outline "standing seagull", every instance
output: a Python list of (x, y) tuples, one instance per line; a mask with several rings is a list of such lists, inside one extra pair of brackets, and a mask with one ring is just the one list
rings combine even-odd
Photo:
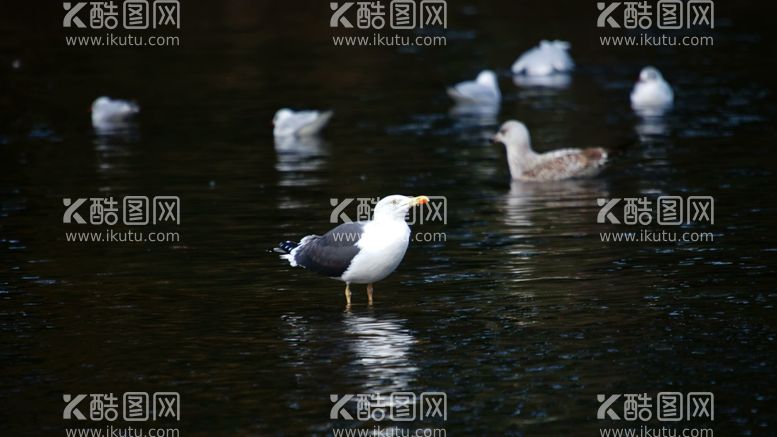
[(568, 42), (555, 40), (555, 41), (542, 40), (538, 46), (531, 49), (526, 52), (519, 57), (512, 66), (512, 72), (515, 74), (525, 74), (528, 76), (546, 76), (558, 73), (567, 73), (574, 69), (574, 63), (568, 52), (570, 45)]
[(316, 134), (322, 130), (329, 121), (333, 114), (333, 111), (324, 111), (310, 110), (296, 111), (286, 108), (282, 108), (276, 112), (273, 121), (274, 128), (273, 133), (275, 137), (292, 136), (311, 136)]
[(93, 126), (97, 127), (108, 126), (112, 124), (117, 124), (125, 122), (140, 111), (139, 107), (136, 103), (124, 100), (110, 98), (105, 96), (101, 96), (92, 103), (91, 110), (91, 115)]
[(400, 195), (392, 195), (382, 199), (375, 205), (373, 220), (364, 222), (343, 223), (322, 236), (310, 235), (302, 238), (300, 242), (287, 241), (280, 244), (275, 250), (294, 267), (300, 266), (346, 283), (345, 294), (347, 305), (351, 303), (350, 283), (367, 284), (368, 301), (371, 305), (373, 298), (373, 283), (384, 279), (396, 269), (403, 258), (409, 243), (410, 229), (405, 220), (405, 216), (411, 207), (428, 203), (429, 199), (425, 196), (411, 197)]
[(490, 70), (485, 70), (479, 73), (475, 81), (467, 81), (459, 83), (447, 89), (447, 93), (451, 98), (460, 103), (471, 104), (490, 104), (488, 105), (498, 104), (501, 100), (501, 93), (499, 89), (496, 74)]
[(669, 107), (673, 102), (674, 95), (672, 89), (656, 68), (649, 66), (641, 70), (638, 81), (635, 85), (630, 96), (632, 107), (635, 109), (647, 109), (654, 108), (659, 109)]
[(594, 176), (600, 172), (607, 159), (607, 152), (601, 148), (593, 148), (581, 149), (573, 148), (561, 149), (539, 154), (531, 149), (529, 131), (523, 123), (512, 120), (504, 123), (492, 140), (505, 144), (510, 172), (514, 180), (527, 181), (550, 181)]

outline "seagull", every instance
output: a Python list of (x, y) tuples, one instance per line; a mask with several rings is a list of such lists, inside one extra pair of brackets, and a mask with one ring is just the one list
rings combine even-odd
[(400, 195), (390, 195), (379, 201), (374, 208), (373, 220), (364, 222), (354, 222), (341, 224), (323, 235), (311, 235), (303, 237), (299, 242), (287, 241), (280, 243), (274, 251), (282, 254), (281, 258), (286, 259), (292, 267), (300, 266), (331, 278), (340, 280), (346, 283), (345, 294), (347, 306), (351, 303), (350, 283), (367, 284), (368, 301), (371, 305), (373, 298), (373, 284), (385, 278), (397, 268), (404, 256), (409, 243), (410, 229), (405, 221), (405, 217), (411, 207), (429, 203), (429, 198), (425, 196), (412, 197)]
[(273, 119), (274, 128), (273, 133), (275, 137), (292, 136), (310, 136), (315, 135), (319, 132), (326, 126), (333, 114), (333, 111), (322, 111), (312, 110), (294, 111), (287, 108), (283, 108), (277, 111)]
[(641, 70), (638, 81), (635, 85), (630, 96), (632, 107), (635, 109), (648, 109), (653, 108), (657, 109), (666, 108), (673, 104), (674, 95), (671, 87), (664, 79), (659, 71), (650, 65)]
[(448, 88), (447, 92), (450, 97), (459, 103), (478, 104), (498, 104), (501, 100), (501, 94), (498, 85), (496, 74), (490, 70), (484, 70), (478, 74), (476, 80), (462, 82)]
[(132, 117), (139, 112), (140, 108), (136, 103), (129, 101), (117, 99), (112, 99), (105, 96), (101, 96), (92, 103), (91, 110), (92, 126), (107, 126), (113, 124), (119, 124), (127, 121)]
[(531, 76), (523, 74), (517, 74), (513, 76), (513, 82), (516, 86), (523, 87), (542, 87), (550, 89), (563, 89), (568, 88), (571, 82), (571, 75), (567, 73), (556, 73), (548, 76)]
[(548, 181), (561, 180), (580, 177), (589, 177), (594, 176), (600, 172), (607, 159), (607, 152), (602, 148), (595, 148), (579, 149), (573, 148), (561, 149), (539, 154), (531, 149), (529, 131), (524, 124), (518, 121), (512, 120), (504, 123), (497, 134), (493, 137), (494, 142), (502, 142), (506, 147), (508, 163), (513, 180), (526, 181)]
[(553, 41), (542, 40), (538, 46), (531, 49), (521, 55), (512, 66), (512, 72), (515, 74), (525, 74), (529, 76), (546, 76), (558, 73), (563, 73), (570, 72), (574, 67), (574, 63), (568, 53), (570, 46), (569, 42), (555, 40)]

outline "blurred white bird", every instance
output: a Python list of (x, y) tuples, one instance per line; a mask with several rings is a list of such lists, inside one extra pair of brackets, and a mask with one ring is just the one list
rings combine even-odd
[(630, 96), (632, 107), (635, 109), (665, 108), (671, 105), (674, 97), (672, 89), (656, 68), (649, 66), (641, 70), (638, 81), (635, 85)]
[(91, 110), (91, 114), (92, 122), (95, 127), (121, 123), (125, 122), (139, 112), (140, 108), (136, 103), (124, 100), (110, 98), (105, 96), (101, 96), (92, 103)]
[(273, 121), (274, 128), (273, 133), (275, 137), (292, 136), (309, 136), (317, 134), (326, 126), (333, 114), (333, 111), (324, 111), (310, 110), (296, 111), (286, 108), (282, 108), (276, 112)]
[(571, 75), (567, 73), (556, 73), (546, 76), (531, 76), (523, 74), (517, 74), (513, 76), (513, 82), (516, 86), (523, 87), (534, 87), (554, 89), (563, 89), (568, 88), (571, 83)]
[(459, 83), (447, 89), (447, 93), (451, 98), (460, 103), (479, 104), (490, 104), (488, 105), (498, 104), (501, 100), (501, 95), (498, 84), (496, 74), (490, 70), (485, 70), (479, 73), (475, 81), (467, 81)]
[(512, 72), (515, 74), (525, 74), (531, 76), (545, 76), (557, 73), (562, 73), (571, 71), (574, 67), (574, 63), (568, 53), (570, 46), (569, 42), (555, 40), (553, 41), (542, 40), (538, 46), (531, 49), (526, 52), (519, 57), (512, 66)]
[(523, 181), (555, 181), (573, 178), (594, 176), (600, 172), (607, 160), (608, 153), (602, 148), (593, 148), (581, 149), (573, 148), (561, 149), (539, 154), (531, 149), (529, 131), (524, 124), (518, 121), (512, 120), (504, 123), (497, 134), (493, 138), (495, 142), (500, 142), (505, 145), (510, 172), (513, 179)]

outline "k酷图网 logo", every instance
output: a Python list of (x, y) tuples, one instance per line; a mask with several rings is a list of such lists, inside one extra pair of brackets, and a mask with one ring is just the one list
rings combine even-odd
[(127, 422), (136, 422), (169, 420), (180, 421), (181, 415), (180, 394), (176, 392), (126, 392), (119, 396), (113, 393), (79, 394), (63, 394), (62, 400), (65, 404), (62, 415), (63, 420), (100, 422), (105, 421), (112, 422), (120, 419)]
[[(95, 243), (176, 243), (182, 240), (179, 232), (170, 230), (169, 226), (177, 226), (181, 224), (180, 198), (176, 196), (146, 196), (130, 195), (122, 197), (104, 197), (62, 198), (63, 211), (62, 222), (69, 229), (65, 233), (66, 242)], [(97, 232), (84, 225), (100, 226)], [(83, 231), (69, 232), (74, 228), (85, 228)], [(145, 226), (159, 227), (151, 230), (144, 230)], [(125, 226), (122, 230), (119, 226)]]
[(150, 199), (146, 196), (123, 196), (121, 202), (113, 197), (63, 198), (62, 202), (65, 208), (62, 219), (63, 224), (115, 225), (120, 222), (127, 226), (154, 225), (166, 223), (180, 225), (180, 198), (176, 196), (155, 196)]
[(654, 419), (660, 422), (673, 422), (699, 420), (714, 421), (714, 394), (710, 392), (689, 392), (685, 394), (681, 392), (660, 392), (653, 396), (647, 393), (615, 394), (597, 394), (599, 405), (596, 416), (598, 420), (624, 421), (633, 422), (648, 422)]
[[(342, 34), (332, 36), (332, 41), (335, 46), (362, 46), (385, 47), (411, 46), (426, 47), (447, 45), (447, 37), (441, 34), (448, 26), (446, 0), (395, 0), (387, 1), (376, 0), (372, 1), (349, 1), (341, 2), (333, 1), (329, 3), (330, 13), (329, 28), (347, 31)], [(371, 34), (356, 33), (349, 30), (372, 30)], [(401, 31), (416, 30), (415, 34)]]
[(178, 0), (103, 0), (101, 1), (63, 1), (62, 6), (63, 10), (62, 27), (68, 31), (64, 37), (66, 45), (80, 47), (88, 46), (95, 47), (135, 46), (153, 47), (180, 46), (180, 37), (177, 33), (181, 27), (181, 4)]
[[(330, 223), (347, 223), (355, 221), (366, 221), (371, 219), (375, 205), (380, 201), (380, 197), (372, 198), (363, 198), (346, 198), (342, 199), (334, 198), (330, 198), (330, 204), (333, 208), (330, 217)], [(428, 196), (429, 202), (410, 209), (406, 220), (410, 225), (434, 222), (438, 223), (447, 224), (447, 198), (444, 196)], [(356, 211), (354, 215), (350, 215), (345, 211), (355, 205)]]
[[(710, 34), (715, 28), (715, 10), (713, 0), (661, 0), (650, 2), (644, 1), (596, 1), (597, 14), (596, 27), (608, 33), (599, 36), (600, 44), (606, 46), (623, 46), (642, 47), (665, 46), (714, 46), (714, 37)], [(613, 34), (612, 30), (621, 30), (623, 34)]]
[(418, 2), (414, 0), (393, 0), (389, 2), (388, 7), (382, 1), (340, 2), (329, 2), (332, 14), (328, 25), (333, 28), (351, 28), (380, 30), (386, 27), (397, 30), (408, 30), (418, 28), (440, 27), (447, 28), (447, 2), (443, 0), (422, 0)]
[(63, 1), (63, 8), (65, 12), (63, 23), (63, 28), (71, 28), (101, 30), (112, 30), (118, 28), (120, 24), (123, 29), (131, 30), (173, 28), (180, 29), (180, 0), (125, 0), (119, 4), (113, 0), (104, 1), (78, 2)]
[(703, 28), (714, 29), (714, 0), (660, 0), (656, 3), (644, 1), (623, 1), (597, 2), (596, 6), (599, 12), (597, 20), (597, 27), (602, 28), (623, 29), (641, 29), (646, 30), (654, 27), (670, 30), (680, 29)]
[(384, 421), (404, 422), (430, 420), (447, 420), (447, 395), (443, 392), (424, 392), (419, 395), (413, 392), (393, 392), (388, 394), (376, 393), (348, 394), (341, 395), (335, 394), (330, 394), (330, 400), (333, 404), (330, 410), (329, 419), (336, 420), (374, 421), (379, 422)]
[(631, 198), (597, 198), (597, 204), (600, 208), (596, 218), (597, 223), (636, 225), (646, 226), (654, 223), (660, 225), (677, 226), (694, 223), (703, 223), (714, 224), (714, 198), (710, 196), (689, 196), (685, 198), (681, 196), (661, 196), (654, 200), (647, 197)]

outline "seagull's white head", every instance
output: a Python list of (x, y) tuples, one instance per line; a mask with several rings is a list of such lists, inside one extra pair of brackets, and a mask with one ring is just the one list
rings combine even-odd
[(508, 150), (523, 151), (530, 150), (530, 138), (529, 131), (523, 123), (515, 120), (510, 120), (503, 124), (493, 138), (493, 142), (499, 142), (505, 145)]
[(273, 125), (276, 125), (281, 121), (293, 115), (293, 111), (287, 108), (282, 108), (277, 111), (274, 116), (273, 121)]
[(415, 197), (400, 195), (390, 195), (380, 200), (375, 207), (374, 216), (374, 220), (403, 220), (410, 208), (419, 205), (425, 204), (429, 202), (429, 198), (425, 196), (419, 196)]
[(477, 75), (476, 82), (479, 84), (488, 86), (492, 88), (498, 88), (498, 83), (496, 74), (490, 70), (484, 70)]
[(660, 72), (655, 68), (651, 66), (647, 66), (641, 70), (639, 77), (639, 81), (644, 83), (654, 81), (662, 81), (663, 78)]

